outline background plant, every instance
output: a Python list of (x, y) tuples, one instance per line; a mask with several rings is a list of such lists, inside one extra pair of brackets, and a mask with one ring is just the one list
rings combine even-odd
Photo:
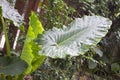
[(63, 1), (63, 0), (49, 0), (46, 2), (46, 6), (45, 4), (42, 5), (41, 3), (39, 7), (44, 9), (44, 13), (43, 11), (44, 14), (40, 14), (39, 17), (42, 22), (43, 26), (44, 26), (45, 30), (50, 29), (54, 27), (56, 27), (60, 28), (64, 25), (66, 25), (71, 22), (72, 18), (68, 16), (70, 15), (69, 14), (73, 13), (75, 11), (74, 8), (70, 7), (68, 7)]

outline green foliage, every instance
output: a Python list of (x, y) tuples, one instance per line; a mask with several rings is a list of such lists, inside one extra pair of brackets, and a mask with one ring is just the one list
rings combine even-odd
[(117, 63), (113, 63), (111, 66), (111, 70), (114, 72), (116, 72), (120, 70), (120, 65)]
[(18, 27), (23, 23), (23, 18), (14, 7), (14, 6), (10, 4), (7, 0), (0, 0), (0, 7), (2, 7), (2, 13), (3, 17), (12, 21), (13, 21), (14, 25)]
[(64, 25), (66, 25), (73, 19), (69, 17), (69, 14), (73, 13), (75, 11), (74, 8), (70, 7), (67, 6), (63, 1), (64, 0), (48, 0), (47, 3), (48, 4), (40, 7), (44, 8), (45, 12), (44, 11), (44, 15), (40, 16), (42, 15), (39, 16), (42, 21), (43, 19), (42, 23), (46, 30), (50, 29), (54, 27), (60, 28)]
[[(2, 31), (3, 30), (1, 24), (2, 26), (1, 20), (0, 23), (0, 34)], [(2, 15), (2, 8), (0, 6), (0, 18)]]
[(88, 62), (88, 67), (89, 69), (93, 69), (96, 68), (97, 64), (97, 63), (90, 60)]
[[(76, 29), (77, 27), (70, 28), (72, 27), (70, 26), (60, 29), (56, 29), (63, 26), (63, 24), (67, 25), (72, 19), (71, 17), (81, 17), (85, 15), (98, 15), (110, 18), (113, 21), (112, 30), (114, 34), (117, 34), (117, 38), (111, 38), (113, 39), (117, 39), (114, 41), (110, 40), (105, 37), (104, 40), (105, 40), (103, 45), (109, 49), (107, 50), (103, 50), (103, 47), (98, 48), (94, 48), (90, 55), (85, 55), (87, 59), (93, 58), (99, 61), (100, 64), (94, 62), (89, 60), (86, 62), (86, 59), (82, 58), (74, 57), (71, 59), (58, 59), (52, 60), (44, 65), (42, 68), (42, 70), (45, 75), (45, 78), (53, 80), (54, 79), (65, 80), (65, 79), (69, 80), (71, 79), (71, 75), (74, 76), (74, 73), (81, 70), (90, 69), (94, 69), (89, 71), (92, 73), (98, 74), (96, 73), (98, 72), (103, 75), (106, 76), (105, 74), (111, 75), (111, 71), (115, 72), (115, 73), (119, 71), (120, 67), (118, 63), (114, 63), (111, 65), (112, 60), (113, 57), (110, 51), (114, 52), (112, 53), (118, 53), (112, 49), (109, 45), (113, 42), (117, 43), (116, 44), (114, 49), (116, 49), (116, 46), (119, 45), (120, 39), (120, 35), (117, 31), (119, 26), (120, 26), (119, 22), (120, 18), (120, 1), (118, 0), (65, 0), (70, 2), (76, 10), (78, 16), (74, 16), (77, 14), (71, 15), (75, 10), (74, 9), (67, 6), (63, 1), (64, 0), (48, 0), (48, 4), (41, 6), (45, 8), (44, 15), (45, 16), (40, 16), (40, 19), (44, 18), (43, 21), (43, 25), (45, 26), (45, 30), (54, 27), (58, 27), (48, 31), (45, 31), (45, 34), (43, 34), (44, 38), (41, 38), (46, 42), (42, 43), (43, 47), (41, 52), (41, 47), (36, 43), (33, 40), (37, 38), (38, 34), (42, 34), (43, 30), (41, 24), (33, 12), (31, 18), (30, 16), (30, 21), (29, 25), (30, 25), (26, 38), (23, 50), (21, 56), (21, 58), (27, 62), (28, 66), (27, 70), (24, 72), (27, 74), (32, 72), (36, 70), (39, 65), (41, 65), (45, 58), (44, 53), (45, 52), (47, 56), (54, 57), (52, 56), (57, 57), (55, 56), (62, 58), (66, 54), (71, 54), (71, 56), (76, 55), (72, 53), (80, 54), (78, 53), (81, 52), (86, 52), (89, 48), (87, 47), (91, 47), (91, 44), (87, 46), (90, 40), (90, 43), (96, 42), (94, 46), (102, 39), (96, 40), (96, 36), (100, 36), (99, 34), (95, 36), (91, 36), (90, 33), (86, 33), (90, 30), (94, 29), (93, 26), (84, 30), (83, 28), (83, 32), (81, 29)], [(1, 59), (0, 64), (6, 63), (5, 67), (4, 69), (2, 68), (1, 67), (0, 72), (9, 75), (21, 74), (25, 69), (26, 66), (25, 62), (18, 58), (14, 59), (16, 60), (10, 59), (15, 57), (10, 57), (12, 58), (0, 58)], [(3, 11), (2, 13), (5, 18), (12, 20), (15, 25), (19, 26), (23, 20), (21, 15), (15, 10), (13, 6), (9, 4), (6, 0), (1, 0), (0, 2), (0, 6), (1, 6)], [(85, 24), (89, 26), (93, 25), (97, 25), (96, 24), (92, 22), (97, 22), (95, 18), (95, 21), (91, 21), (91, 25), (88, 24), (89, 20), (85, 21)], [(20, 71), (19, 70), (14, 72), (12, 72), (13, 70), (17, 68), (13, 65), (15, 65), (21, 69), (24, 69)], [(77, 34), (81, 36), (83, 40), (79, 39), (76, 34)], [(75, 44), (79, 42), (80, 40), (80, 45), (77, 45), (77, 49)], [(108, 65), (106, 66), (100, 65), (104, 63), (104, 62)], [(78, 31), (82, 31), (85, 35), (80, 35), (81, 32)], [(71, 48), (70, 51), (67, 51), (66, 48)], [(85, 62), (88, 63), (87, 68), (84, 63)], [(105, 31), (99, 29), (100, 33)], [(24, 27), (20, 27), (23, 31), (24, 31)], [(43, 80), (42, 78), (43, 74), (39, 79)], [(63, 53), (58, 51), (60, 51), (60, 48), (63, 52)], [(7, 61), (11, 61), (7, 65)], [(40, 56), (38, 53), (40, 50)], [(53, 77), (49, 76), (49, 75), (53, 75)], [(72, 37), (77, 37), (77, 38), (78, 39), (74, 38)], [(78, 3), (73, 3), (71, 2), (76, 2)], [(55, 47), (57, 49), (52, 49)], [(81, 51), (78, 50), (79, 47)], [(1, 28), (0, 28), (1, 31), (3, 29)], [(56, 55), (51, 55), (51, 54), (55, 54)], [(46, 73), (49, 73), (48, 76)], [(63, 33), (65, 34), (61, 34), (61, 32)], [(97, 33), (99, 32), (95, 32), (95, 34)], [(88, 40), (88, 42), (84, 41)], [(50, 49), (52, 50), (54, 51), (50, 51)], [(46, 34), (51, 33), (48, 35)], [(111, 67), (111, 69), (108, 68)], [(106, 34), (106, 29), (105, 32)], [(90, 36), (92, 37), (87, 37)], [(48, 48), (51, 47), (53, 48)], [(60, 54), (62, 53), (63, 55)], [(100, 57), (97, 56), (99, 55)], [(15, 64), (10, 64), (13, 63)], [(52, 66), (55, 65), (54, 67)], [(82, 68), (80, 67), (83, 66)], [(7, 70), (8, 72), (5, 71)]]
[[(10, 54), (9, 57), (5, 57), (4, 59), (4, 57), (0, 58), (0, 73), (2, 74), (13, 76), (19, 75), (21, 76), (17, 77), (22, 79), (23, 75), (22, 77), (21, 74), (24, 75), (32, 72), (36, 70), (43, 62), (46, 57), (43, 55), (38, 55), (38, 51), (40, 50), (40, 46), (35, 43), (34, 40), (35, 39), (37, 38), (38, 34), (42, 34), (44, 30), (40, 22), (34, 12), (32, 12), (30, 18), (29, 26), (30, 26), (28, 30), (28, 31), (25, 42), (24, 41), (24, 45), (21, 56), (20, 57), (22, 58), (16, 57), (12, 57), (10, 51), (11, 50), (6, 50), (9, 51)], [(4, 32), (5, 34), (6, 32), (5, 37), (8, 36), (7, 33), (5, 23), (3, 22), (4, 20), (1, 14), (0, 18), (1, 17), (3, 25), (3, 27), (5, 27)], [(4, 15), (6, 15), (6, 13), (4, 14), (4, 9), (3, 11), (4, 6), (2, 6), (2, 14)], [(24, 27), (22, 26), (19, 28), (23, 31), (24, 31)], [(7, 49), (9, 49), (11, 48), (8, 48), (8, 44), (7, 47)], [(4, 16), (5, 18), (9, 17), (7, 16), (8, 17)], [(5, 2), (2, 3), (2, 4), (3, 5)], [(16, 17), (15, 15), (12, 16)], [(7, 41), (6, 42), (9, 40), (7, 39), (6, 39)], [(10, 19), (12, 18), (7, 18), (9, 19)], [(5, 43), (7, 44), (9, 43)], [(19, 16), (18, 17), (19, 19)]]
[(92, 3), (96, 0), (84, 0), (90, 3)]
[(34, 41), (34, 39), (36, 39), (38, 35), (38, 34), (42, 34), (44, 30), (36, 15), (34, 15), (36, 14), (32, 12), (30, 18), (29, 27), (26, 37), (26, 41), (25, 39), (24, 45), (21, 56), (21, 59), (25, 60), (29, 66), (28, 65), (28, 69), (25, 71), (25, 75), (26, 74), (33, 72), (36, 68), (37, 70), (37, 68), (41, 63), (42, 65), (43, 60), (44, 62), (45, 56), (43, 55), (38, 55), (38, 51), (40, 48)]
[[(120, 10), (120, 1), (118, 0), (62, 0), (68, 2), (67, 4), (72, 7), (75, 8), (76, 12), (74, 13), (70, 13), (70, 15), (69, 16), (74, 18), (75, 17), (82, 17), (86, 15), (98, 15), (110, 18), (111, 19), (113, 23), (112, 22), (112, 27), (108, 34), (104, 37), (98, 45), (99, 45), (99, 47), (91, 52), (93, 59), (98, 60), (96, 61), (100, 61), (99, 62), (96, 67), (92, 70), (90, 70), (90, 73), (98, 75), (102, 77), (109, 78), (106, 80), (111, 80), (116, 79), (114, 78), (112, 79), (111, 76), (112, 78), (114, 74), (111, 74), (110, 65), (111, 67), (112, 58), (115, 58), (111, 55), (115, 53), (119, 53), (120, 51), (115, 52), (117, 51), (116, 47), (118, 47), (118, 50), (120, 49), (119, 44), (120, 46), (120, 37), (116, 31), (120, 30), (118, 29), (120, 25), (120, 14), (119, 16)], [(44, 63), (46, 64), (39, 69), (41, 70), (36, 71), (36, 74), (40, 76), (39, 79), (42, 80), (48, 80), (45, 77), (47, 76), (49, 78), (60, 79), (64, 80), (65, 78), (63, 77), (71, 77), (65, 72), (70, 72), (71, 76), (75, 70), (77, 72), (85, 69), (86, 71), (90, 68), (83, 66), (82, 70), (80, 67), (79, 69), (78, 66), (83, 65), (87, 65), (88, 61), (87, 62), (86, 64), (81, 64), (78, 60), (77, 62), (77, 57), (73, 57), (75, 58), (73, 60), (69, 60), (63, 63), (61, 62), (67, 60), (67, 59), (64, 60), (59, 61), (59, 59), (55, 59), (46, 63)], [(60, 17), (62, 18), (61, 14), (56, 16), (54, 13), (54, 17), (53, 15), (52, 18), (57, 17), (55, 18)], [(65, 65), (63, 66), (65, 67), (65, 70), (61, 69), (61, 66), (58, 65), (60, 64)], [(69, 69), (69, 66), (73, 66), (75, 65), (77, 66), (71, 69), (73, 70)], [(49, 20), (50, 17), (44, 16), (45, 20)], [(51, 14), (55, 12), (55, 11), (51, 9), (49, 11), (51, 10)], [(70, 65), (66, 68), (65, 66), (67, 64), (73, 64), (71, 65)], [(84, 62), (85, 61), (81, 59), (83, 58), (79, 58), (79, 60)], [(46, 28), (47, 23), (51, 21), (47, 21), (45, 25)], [(55, 22), (53, 22), (50, 27), (54, 25), (52, 24), (55, 24)], [(60, 1), (58, 0), (51, 0), (54, 1)], [(118, 55), (117, 54), (118, 59), (120, 59)], [(66, 8), (62, 8), (61, 10), (65, 9)], [(90, 57), (90, 55), (86, 55), (89, 57)], [(64, 24), (64, 23), (65, 22), (61, 23)], [(55, 65), (54, 63), (56, 63), (56, 65)], [(56, 76), (56, 77), (54, 76), (55, 74)], [(48, 11), (47, 9), (46, 12)], [(46, 14), (47, 15), (50, 13)], [(58, 66), (56, 67), (57, 64)], [(78, 74), (77, 76), (79, 77)], [(46, 6), (48, 6), (47, 4)], [(54, 8), (56, 8), (55, 6)], [(53, 64), (53, 60), (54, 62)], [(83, 72), (85, 72), (84, 70)], [(68, 80), (70, 80), (69, 78)], [(49, 25), (48, 26), (49, 28)], [(112, 54), (111, 53), (112, 51)], [(97, 54), (94, 54), (95, 53)], [(50, 64), (52, 65), (49, 65)], [(51, 73), (52, 72), (54, 73)]]
[[(5, 13), (5, 9), (6, 11), (7, 9), (5, 5), (6, 3), (7, 7), (10, 6), (8, 2), (7, 1), (3, 1), (3, 3), (1, 0), (0, 5), (0, 10), (1, 8), (0, 13), (1, 22), (3, 29), (3, 31), (5, 36), (6, 46), (6, 50), (7, 54), (5, 55), (8, 57), (0, 57), (0, 74), (2, 75), (2, 79), (5, 80), (6, 76), (8, 77), (9, 76), (16, 76), (22, 74), (24, 71), (25, 70), (27, 69), (27, 63), (24, 61), (20, 59), (20, 57), (11, 56), (10, 47), (8, 36), (7, 32), (7, 28), (4, 18), (10, 19), (11, 21), (11, 19), (13, 20), (15, 20), (13, 19), (18, 15), (20, 14), (16, 11), (17, 12), (13, 11), (14, 13), (13, 15), (12, 13), (12, 17), (15, 17), (13, 18), (11, 18), (11, 17), (11, 13)], [(14, 24), (17, 24), (17, 20), (16, 22), (14, 21), (12, 21), (16, 23)], [(7, 79), (10, 80), (10, 77)], [(16, 16), (14, 15), (15, 14), (16, 14)]]
[[(1, 33), (3, 29), (2, 24), (0, 19), (0, 33)], [(0, 18), (2, 15), (2, 8), (0, 6)]]
[[(116, 15), (119, 15), (120, 9), (120, 1), (118, 0), (113, 0), (115, 1), (111, 0), (75, 0), (77, 1), (73, 0), (68, 0), (68, 1), (71, 5), (70, 6), (74, 7), (76, 10), (75, 15), (74, 13), (72, 17), (81, 17), (85, 15), (94, 15), (92, 14), (97, 15), (98, 15), (110, 18), (111, 20), (115, 20), (119, 18), (120, 17)], [(67, 0), (63, 0), (65, 1)]]
[(24, 71), (25, 70), (27, 69), (27, 65), (25, 61), (22, 60), (18, 57), (0, 57), (0, 73), (2, 74), (9, 75), (13, 76), (22, 74)]
[(103, 57), (103, 53), (98, 46), (94, 47), (93, 48), (93, 52), (94, 52), (100, 56), (101, 57)]
[(39, 41), (38, 39), (39, 44), (42, 45), (42, 51), (41, 49), (40, 54), (45, 54), (43, 55), (49, 56), (53, 58), (65, 58), (67, 54), (68, 55), (73, 56), (77, 56), (81, 54), (83, 54), (87, 51), (88, 51), (91, 46), (93, 46), (97, 45), (97, 44), (101, 39), (101, 38), (105, 36), (108, 31), (109, 27), (110, 29), (111, 22), (110, 20), (103, 17), (97, 16), (86, 16), (83, 18), (77, 18), (67, 27), (65, 26), (61, 29), (54, 28), (51, 30), (46, 31), (44, 35), (43, 33), (43, 36), (39, 38), (41, 40)]
[(0, 16), (2, 16), (2, 7), (0, 7)]

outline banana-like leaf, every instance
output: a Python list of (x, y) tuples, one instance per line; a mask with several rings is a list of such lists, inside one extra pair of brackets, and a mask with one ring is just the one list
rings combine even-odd
[(82, 18), (77, 18), (68, 26), (64, 26), (62, 29), (54, 28), (51, 30), (45, 31), (45, 33), (41, 36), (40, 37), (38, 40), (39, 44), (42, 45), (42, 50), (39, 51), (39, 55), (44, 54), (50, 57), (55, 58), (65, 58), (66, 55), (75, 56), (79, 56), (77, 55), (83, 54), (87, 51), (88, 51), (91, 46), (95, 46), (101, 39), (101, 38), (105, 36), (108, 31), (108, 28), (109, 30), (112, 23), (109, 19), (99, 16), (86, 16)]
[(34, 41), (34, 39), (36, 39), (38, 35), (38, 34), (42, 34), (42, 33), (44, 30), (39, 20), (35, 14), (36, 13), (32, 12), (30, 18), (29, 27), (26, 37), (26, 41), (25, 39), (24, 45), (21, 56), (21, 59), (25, 60), (27, 62), (28, 66), (27, 70), (23, 73), (26, 74), (28, 74), (32, 72), (37, 69), (40, 65), (40, 63), (41, 65), (46, 57), (43, 55), (39, 55), (38, 53), (40, 48)]
[(14, 25), (19, 27), (23, 22), (23, 16), (21, 16), (18, 12), (14, 7), (15, 6), (13, 6), (6, 0), (0, 0), (0, 7), (2, 7), (2, 13), (3, 17), (4, 17), (13, 21)]

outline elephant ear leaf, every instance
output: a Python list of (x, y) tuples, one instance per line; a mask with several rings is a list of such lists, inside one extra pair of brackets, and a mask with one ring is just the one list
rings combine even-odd
[(2, 15), (3, 17), (11, 20), (12, 22), (13, 20), (14, 25), (19, 27), (19, 25), (20, 27), (23, 22), (23, 16), (21, 16), (18, 12), (14, 7), (14, 6), (10, 4), (7, 0), (0, 0), (0, 6), (2, 9)]
[(70, 24), (68, 25), (70, 26), (64, 26), (64, 27), (60, 29), (56, 28), (54, 28), (51, 30), (45, 31), (45, 33), (41, 36), (39, 37), (37, 41), (38, 41), (39, 45), (42, 45), (42, 49), (39, 52), (40, 55), (43, 54), (53, 58), (65, 58), (67, 54), (68, 55), (73, 56), (77, 56), (81, 54), (83, 54), (87, 51), (88, 51), (91, 46), (95, 46), (102, 38), (103, 37), (105, 36), (108, 31), (108, 28), (109, 30), (112, 23), (109, 19), (99, 16), (86, 16), (82, 18), (77, 18)]

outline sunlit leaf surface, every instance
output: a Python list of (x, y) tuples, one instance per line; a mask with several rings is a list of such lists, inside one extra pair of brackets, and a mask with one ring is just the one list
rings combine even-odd
[(108, 31), (109, 28), (112, 23), (109, 19), (99, 16), (86, 16), (82, 18), (77, 18), (68, 26), (64, 26), (62, 29), (54, 28), (52, 30), (46, 31), (45, 32), (38, 40), (39, 44), (42, 45), (42, 50), (39, 51), (39, 55), (44, 54), (50, 57), (55, 58), (65, 58), (67, 54), (68, 55), (73, 56), (77, 56), (81, 54), (83, 54), (87, 51), (88, 51), (91, 46), (95, 46), (101, 39), (101, 38), (105, 36)]

